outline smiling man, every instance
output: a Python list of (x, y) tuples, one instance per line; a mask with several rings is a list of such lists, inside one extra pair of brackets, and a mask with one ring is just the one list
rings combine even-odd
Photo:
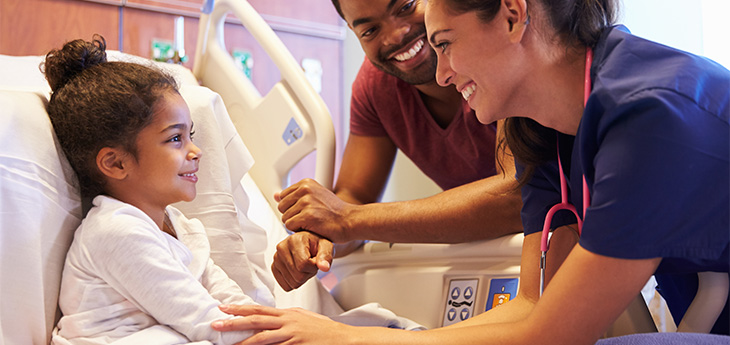
[[(300, 231), (279, 244), (272, 269), (279, 284), (286, 290), (296, 289), (320, 270), (328, 270), (332, 261), (333, 247), (330, 240), (338, 244), (337, 256), (348, 253), (367, 239), (391, 242), (454, 243), (488, 239), (522, 230), (519, 215), (521, 200), (514, 184), (514, 165), (509, 156), (502, 160), (503, 172), (495, 162), (498, 124), (480, 124), (467, 102), (472, 90), (438, 86), (435, 80), (437, 58), (427, 42), (424, 20), (424, 2), (415, 0), (331, 0), (338, 12), (357, 36), (367, 57), (363, 63), (352, 87), (350, 134), (335, 188), (332, 192), (311, 180), (303, 180), (281, 192), (278, 198), (287, 228)], [(401, 151), (445, 191), (429, 198), (395, 203), (378, 203), (390, 173), (397, 150)]]

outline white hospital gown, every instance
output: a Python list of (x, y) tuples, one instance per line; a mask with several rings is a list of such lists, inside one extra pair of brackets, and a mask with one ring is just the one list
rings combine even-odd
[(137, 208), (107, 196), (98, 196), (93, 201), (94, 206), (77, 230), (66, 259), (61, 286), (59, 304), (63, 315), (54, 333), (51, 344), (108, 344), (112, 342), (146, 344), (183, 344), (191, 341), (218, 344), (231, 344), (251, 336), (251, 331), (239, 332), (217, 332), (210, 328), (211, 321), (234, 318), (218, 310), (219, 304), (255, 304), (210, 258), (210, 247), (202, 224), (195, 219), (188, 220), (175, 207), (168, 206), (167, 211), (179, 240), (160, 230), (148, 216)]

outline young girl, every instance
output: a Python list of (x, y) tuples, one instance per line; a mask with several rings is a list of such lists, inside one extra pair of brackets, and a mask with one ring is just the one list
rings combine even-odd
[(82, 195), (94, 199), (90, 211), (76, 232), (65, 263), (59, 302), (63, 314), (53, 335), (52, 344), (103, 344), (120, 341), (131, 344), (175, 344), (206, 340), (215, 344), (235, 343), (251, 335), (250, 331), (222, 333), (210, 328), (211, 321), (227, 316), (217, 308), (222, 303), (255, 304), (209, 257), (210, 247), (202, 224), (195, 219), (187, 219), (170, 204), (180, 201), (191, 201), (196, 195), (197, 173), (202, 153), (192, 140), (193, 128), (189, 109), (178, 92), (175, 80), (160, 71), (137, 64), (106, 61), (105, 40), (97, 35), (92, 42), (75, 40), (47, 54), (43, 70), (53, 92), (47, 110), (60, 144), (78, 177)]

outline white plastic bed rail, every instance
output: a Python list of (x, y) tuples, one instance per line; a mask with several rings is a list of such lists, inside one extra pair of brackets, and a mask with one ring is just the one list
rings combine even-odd
[[(202, 84), (217, 91), (222, 97), (234, 124), (241, 137), (246, 138), (246, 145), (257, 162), (249, 172), (274, 210), (278, 209), (273, 195), (288, 184), (288, 175), (291, 168), (305, 156), (316, 149), (316, 162), (314, 179), (327, 188), (331, 188), (333, 180), (335, 152), (335, 136), (330, 114), (323, 100), (308, 82), (300, 66), (271, 28), (246, 0), (206, 0), (202, 11), (193, 72)], [(270, 57), (279, 69), (282, 79), (263, 97), (243, 72), (231, 67), (234, 63), (224, 44), (224, 27), (226, 15), (231, 12), (237, 17)], [(234, 69), (237, 73), (220, 73)]]

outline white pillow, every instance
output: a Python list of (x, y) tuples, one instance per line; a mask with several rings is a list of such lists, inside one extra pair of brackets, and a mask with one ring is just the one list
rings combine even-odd
[(50, 121), (45, 112), (46, 97), (40, 93), (6, 91), (0, 90), (0, 214), (0, 307), (0, 342), (7, 344), (47, 344), (57, 316), (57, 302), (61, 275), (66, 254), (74, 231), (80, 223), (82, 214), (80, 197), (75, 186), (75, 176), (56, 142)]
[[(24, 91), (37, 92), (41, 93), (47, 96), (50, 92), (50, 87), (40, 69), (40, 65), (44, 60), (46, 56), (16, 56), (0, 55), (0, 90)], [(108, 61), (120, 61), (137, 63), (155, 68), (161, 69), (174, 76), (180, 85), (200, 85), (190, 69), (180, 65), (158, 62), (117, 51), (108, 50), (107, 55)]]
[(45, 79), (45, 77), (40, 71), (40, 63), (44, 61), (44, 56), (14, 56), (0, 55), (0, 90), (39, 92), (46, 95), (50, 93), (50, 87)]

